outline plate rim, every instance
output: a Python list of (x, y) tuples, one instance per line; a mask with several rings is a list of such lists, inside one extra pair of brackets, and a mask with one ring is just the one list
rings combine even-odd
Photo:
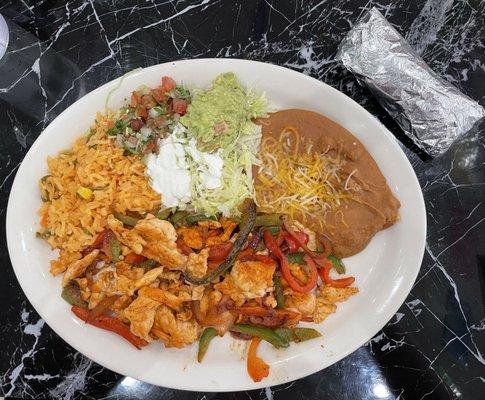
[[(14, 213), (11, 199), (18, 189), (19, 179), (25, 165), (25, 159), (34, 155), (41, 139), (47, 129), (85, 97), (91, 97), (102, 91), (111, 85), (116, 86), (128, 74), (135, 76), (150, 70), (162, 69), (167, 66), (175, 66), (183, 63), (194, 64), (213, 63), (258, 64), (263, 68), (272, 68), (285, 71), (311, 81), (314, 85), (321, 86), (330, 91), (336, 96), (342, 96), (352, 103), (374, 121), (380, 127), (379, 132), (385, 135), (394, 149), (411, 173), (410, 175), (417, 189), (419, 204), (416, 204), (420, 212), (419, 220), (422, 229), (419, 234), (422, 234), (421, 248), (416, 250), (417, 257), (420, 261), (419, 266), (407, 280), (409, 284), (401, 291), (405, 294), (398, 305), (388, 309), (387, 313), (381, 319), (386, 321), (380, 328), (369, 337), (362, 338), (355, 347), (342, 353), (332, 363), (325, 367), (318, 367), (303, 373), (294, 373), (274, 385), (285, 384), (318, 372), (334, 364), (360, 348), (386, 326), (389, 321), (404, 303), (413, 287), (421, 267), (425, 249), (427, 226), (426, 209), (422, 190), (415, 172), (409, 160), (399, 145), (397, 139), (379, 120), (353, 99), (335, 88), (317, 79), (295, 70), (271, 63), (235, 58), (197, 58), (171, 61), (133, 70), (99, 86), (78, 99), (53, 119), (42, 131), (26, 153), (15, 175), (9, 195), (6, 216), (6, 228), (7, 246), (11, 265), (23, 292), (35, 310), (54, 332), (71, 347), (91, 360), (103, 367), (113, 371), (123, 376), (127, 376), (120, 368), (109, 366), (95, 354), (88, 355), (66, 340), (62, 334), (48, 323), (41, 306), (32, 301), (32, 295), (26, 291), (20, 277), (20, 270), (15, 267), (12, 256), (13, 252), (12, 234)], [(164, 386), (150, 379), (135, 377), (140, 380), (158, 386), (167, 387), (179, 390), (221, 392), (253, 390), (268, 387), (264, 380), (249, 386), (243, 384), (233, 388), (225, 388), (212, 385), (209, 381), (186, 386), (177, 384)]]

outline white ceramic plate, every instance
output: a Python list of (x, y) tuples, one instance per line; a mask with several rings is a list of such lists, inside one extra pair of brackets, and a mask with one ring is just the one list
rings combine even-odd
[[(426, 223), (425, 209), (420, 186), (410, 164), (391, 133), (371, 115), (351, 99), (331, 87), (305, 75), (273, 65), (250, 61), (226, 59), (200, 59), (167, 63), (140, 70), (124, 78), (107, 83), (83, 97), (63, 112), (48, 126), (31, 147), (17, 173), (10, 195), (7, 213), (7, 235), (9, 252), (16, 275), (26, 296), (48, 325), (70, 345), (96, 362), (118, 373), (161, 386), (196, 391), (230, 391), (254, 389), (288, 382), (321, 370), (348, 355), (373, 337), (397, 311), (410, 291), (419, 270), (424, 250)], [(228, 336), (214, 340), (202, 364), (196, 362), (196, 345), (182, 350), (164, 348), (157, 342), (140, 351), (115, 335), (84, 324), (72, 315), (67, 304), (60, 297), (60, 277), (54, 278), (49, 273), (49, 261), (56, 256), (45, 243), (34, 236), (38, 228), (37, 211), (41, 204), (37, 182), (47, 172), (46, 157), (70, 146), (76, 138), (89, 128), (97, 111), (104, 109), (108, 93), (117, 87), (110, 97), (110, 107), (119, 107), (140, 84), (156, 86), (163, 75), (172, 76), (178, 82), (192, 83), (205, 88), (217, 74), (229, 71), (234, 71), (244, 84), (265, 91), (273, 108), (300, 108), (316, 111), (339, 123), (359, 138), (376, 161), (401, 204), (401, 221), (377, 235), (363, 252), (345, 261), (349, 271), (355, 277), (360, 293), (338, 307), (338, 311), (317, 327), (324, 334), (321, 338), (292, 346), (288, 349), (276, 350), (264, 342), (260, 348), (261, 355), (271, 366), (270, 376), (258, 384), (251, 381), (246, 371), (245, 343), (235, 341)]]

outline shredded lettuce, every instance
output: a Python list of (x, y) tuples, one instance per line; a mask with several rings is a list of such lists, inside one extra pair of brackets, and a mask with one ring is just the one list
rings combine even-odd
[[(239, 206), (247, 198), (254, 198), (252, 167), (261, 164), (257, 157), (261, 140), (261, 126), (254, 123), (253, 119), (266, 115), (266, 100), (264, 94), (245, 89), (239, 82), (233, 73), (220, 74), (214, 81), (213, 87), (206, 91), (195, 91), (196, 95), (186, 113), (172, 129), (172, 134), (176, 140), (184, 145), (186, 167), (190, 175), (191, 202), (177, 205), (179, 209), (211, 216), (222, 214), (227, 217), (236, 217), (240, 215)], [(220, 158), (223, 162), (221, 171)], [(220, 157), (215, 161), (214, 156)]]

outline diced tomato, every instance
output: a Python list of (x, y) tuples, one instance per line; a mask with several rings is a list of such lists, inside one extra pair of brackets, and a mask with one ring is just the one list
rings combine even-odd
[(113, 128), (114, 126), (114, 121), (112, 120), (108, 120), (106, 123), (107, 127), (109, 128)]
[(138, 115), (146, 120), (148, 117), (148, 112), (146, 108), (141, 106), (137, 108), (137, 111)]
[(187, 107), (187, 103), (185, 100), (181, 99), (174, 98), (172, 102), (172, 107), (174, 112), (180, 114), (180, 115), (184, 115), (186, 113)]
[(136, 91), (132, 92), (130, 103), (130, 106), (134, 108), (137, 107), (140, 102), (141, 98), (140, 93)]
[(175, 88), (176, 87), (176, 83), (173, 78), (167, 76), (163, 76), (161, 82), (162, 89), (164, 92), (168, 92)]
[(159, 88), (156, 88), (151, 90), (151, 93), (154, 98), (159, 104), (163, 104), (166, 100), (167, 98), (163, 89)]
[(141, 96), (141, 103), (145, 108), (149, 109), (155, 107), (157, 104), (157, 102), (152, 95), (148, 94)]

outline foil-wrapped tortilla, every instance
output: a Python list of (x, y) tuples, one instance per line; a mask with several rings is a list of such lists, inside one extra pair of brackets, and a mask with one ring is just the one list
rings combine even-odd
[(412, 48), (409, 44), (391, 25), (376, 8), (372, 8), (351, 30), (340, 44), (336, 58), (355, 75), (358, 80), (370, 89), (384, 108), (394, 117), (405, 132), (417, 145), (432, 156), (436, 156), (445, 152), (456, 138), (468, 131), (480, 119), (485, 116), (485, 109), (475, 101), (462, 93), (454, 86), (437, 75)]

